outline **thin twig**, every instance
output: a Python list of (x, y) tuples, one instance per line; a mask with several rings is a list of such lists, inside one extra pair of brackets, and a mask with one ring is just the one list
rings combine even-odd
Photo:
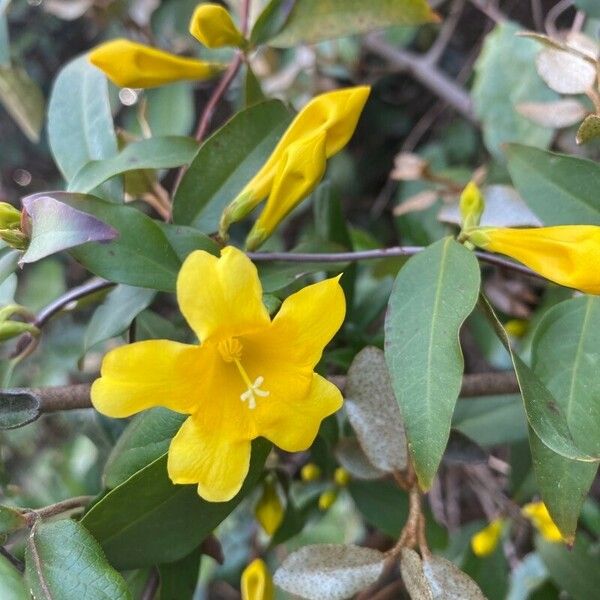
[(140, 597), (140, 600), (153, 600), (157, 593), (160, 581), (159, 575), (156, 567), (152, 567), (143, 591)]
[(3, 546), (0, 546), (0, 554), (6, 558), (16, 569), (23, 573), (25, 569), (24, 563), (16, 557)]
[(499, 372), (479, 373), (464, 375), (460, 395), (463, 398), (470, 398), (485, 395), (493, 395), (516, 394), (520, 392), (517, 379), (513, 371), (503, 371)]
[(454, 32), (459, 21), (465, 4), (465, 0), (454, 0), (440, 30), (439, 34), (432, 45), (424, 56), (424, 59), (433, 65), (437, 64), (448, 44)]
[(32, 509), (24, 514), (29, 526), (34, 526), (37, 521), (42, 518), (48, 518), (87, 506), (93, 498), (93, 496), (78, 496), (61, 501), (38, 509)]
[(495, 5), (488, 0), (471, 0), (472, 4), (489, 18), (497, 24), (505, 22), (507, 18)]

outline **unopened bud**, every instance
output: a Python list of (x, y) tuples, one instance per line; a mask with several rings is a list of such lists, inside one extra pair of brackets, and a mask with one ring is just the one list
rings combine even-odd
[(32, 335), (37, 337), (40, 333), (38, 328), (29, 323), (8, 320), (0, 323), (0, 341), (6, 341), (10, 339), (18, 337), (25, 333), (29, 333)]
[(348, 471), (341, 467), (338, 467), (334, 472), (334, 482), (340, 487), (345, 487), (351, 482), (351, 477)]
[(308, 463), (303, 466), (300, 473), (302, 481), (307, 482), (311, 482), (320, 478), (321, 472), (320, 468), (316, 464), (312, 463)]
[(460, 211), (462, 219), (462, 227), (463, 231), (467, 231), (472, 228), (478, 226), (485, 207), (485, 203), (484, 198), (479, 188), (474, 181), (470, 181), (464, 189), (460, 197)]
[(323, 492), (319, 498), (318, 503), (319, 508), (321, 511), (325, 511), (329, 509), (334, 503), (337, 498), (337, 491), (333, 490), (330, 490)]
[(20, 226), (21, 216), (21, 212), (10, 204), (5, 202), (0, 202), (0, 229), (18, 229)]

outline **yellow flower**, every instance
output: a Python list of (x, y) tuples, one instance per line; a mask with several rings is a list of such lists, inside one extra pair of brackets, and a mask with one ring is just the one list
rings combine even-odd
[(471, 538), (471, 547), (474, 554), (479, 557), (485, 557), (493, 553), (498, 545), (502, 534), (504, 523), (502, 519), (495, 519)]
[(246, 240), (246, 249), (253, 250), (259, 247), (271, 234), (277, 226), (316, 186), (322, 178), (326, 168), (326, 156), (325, 152), (326, 132), (319, 129), (315, 134), (299, 139), (288, 147), (281, 158), (265, 208), (255, 223)]
[(564, 286), (574, 288), (589, 294), (600, 295), (600, 227), (588, 225), (566, 226), (518, 229), (506, 228), (481, 228), (467, 233), (470, 241), (476, 245), (488, 251), (501, 253), (516, 259), (547, 279)]
[(224, 239), (230, 225), (244, 217), (269, 195), (275, 178), (286, 150), (293, 144), (304, 138), (314, 136), (320, 132), (325, 132), (325, 157), (329, 158), (343, 148), (352, 136), (363, 108), (370, 92), (370, 86), (360, 86), (337, 90), (316, 96), (299, 112), (284, 134), (271, 155), (258, 172), (224, 211), (221, 221), (220, 234)]
[(217, 48), (225, 46), (232, 46), (243, 47), (246, 43), (244, 37), (234, 24), (229, 13), (221, 5), (210, 3), (203, 3), (196, 8), (190, 22), (189, 31), (196, 39), (209, 48)]
[(479, 188), (475, 182), (471, 181), (467, 185), (463, 190), (461, 194), (459, 204), (462, 221), (462, 226), (465, 231), (478, 225), (485, 207), (485, 202), (482, 194)]
[(350, 473), (345, 469), (341, 467), (337, 467), (334, 472), (334, 482), (340, 487), (346, 487), (350, 483), (351, 479)]
[(329, 509), (335, 502), (337, 498), (337, 490), (327, 490), (321, 494), (318, 500), (318, 506), (321, 511), (325, 511)]
[(256, 559), (244, 569), (241, 579), (241, 594), (242, 600), (273, 600), (274, 594), (272, 579), (267, 566), (263, 560)]
[(320, 478), (321, 472), (320, 468), (316, 464), (312, 463), (308, 463), (303, 466), (300, 473), (302, 481), (307, 482), (311, 482)]
[(172, 441), (169, 449), (168, 470), (171, 480), (178, 484), (198, 483), (198, 494), (210, 501), (228, 501), (238, 492), (248, 472), (251, 441), (262, 435), (287, 452), (305, 451), (312, 443), (322, 420), (339, 409), (342, 403), (341, 392), (332, 384), (314, 372), (324, 347), (340, 327), (345, 314), (345, 301), (338, 276), (306, 287), (285, 299), (273, 321), (262, 301), (262, 290), (255, 266), (244, 253), (233, 247), (225, 247), (218, 258), (203, 251), (194, 251), (185, 261), (177, 279), (177, 296), (180, 309), (200, 341), (200, 345), (188, 345), (165, 340), (149, 340), (115, 348), (104, 357), (100, 377), (92, 386), (92, 401), (97, 410), (111, 417), (126, 417), (151, 407), (162, 406), (190, 415)]
[(151, 47), (124, 39), (116, 39), (100, 45), (91, 51), (89, 55), (90, 62), (103, 71), (112, 82), (121, 87), (142, 88), (150, 88), (182, 80), (203, 80), (211, 78), (217, 74), (223, 69), (223, 65), (179, 56)]
[(522, 508), (522, 514), (528, 518), (539, 532), (547, 541), (556, 542), (563, 541), (563, 538), (558, 528), (552, 519), (545, 504), (541, 501), (527, 504)]
[(265, 532), (271, 536), (275, 533), (283, 519), (284, 513), (284, 508), (282, 504), (275, 485), (272, 481), (266, 481), (263, 488), (263, 492), (255, 508), (255, 516)]

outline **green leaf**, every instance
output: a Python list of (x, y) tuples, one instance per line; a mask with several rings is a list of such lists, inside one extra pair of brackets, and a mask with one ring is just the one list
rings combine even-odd
[(25, 576), (34, 597), (39, 600), (118, 600), (131, 600), (131, 596), (123, 577), (107, 563), (99, 545), (85, 528), (73, 520), (66, 519), (49, 523), (39, 523), (34, 526), (28, 539), (25, 554), (26, 569)]
[(600, 137), (600, 116), (593, 114), (589, 114), (583, 121), (578, 129), (576, 136), (576, 140), (578, 144), (585, 144)]
[(244, 85), (244, 104), (246, 108), (267, 100), (267, 98), (264, 94), (259, 80), (256, 76), (249, 63), (247, 63), (246, 67)]
[(87, 327), (84, 339), (83, 350), (84, 354), (95, 345), (118, 335), (127, 329), (138, 314), (149, 306), (156, 294), (155, 290), (140, 288), (124, 285), (118, 285), (108, 293), (104, 301), (95, 311)]
[(200, 572), (201, 549), (197, 548), (192, 553), (176, 562), (163, 564), (158, 567), (160, 575), (160, 600), (192, 600), (194, 596), (194, 592), (196, 588)]
[(174, 485), (169, 480), (166, 467), (167, 455), (162, 456), (101, 498), (83, 518), (82, 522), (101, 544), (111, 564), (122, 570), (175, 561), (189, 554), (239, 503), (254, 487), (262, 473), (264, 463), (272, 445), (262, 438), (253, 442), (249, 473), (239, 493), (230, 502), (220, 503), (208, 502), (200, 498), (195, 485)]
[[(70, 251), (74, 258), (93, 273), (110, 280), (119, 283), (171, 292), (175, 290), (175, 282), (181, 263), (158, 224), (140, 211), (129, 206), (117, 205), (89, 195), (61, 192), (42, 194), (79, 210), (90, 214), (115, 228), (120, 236), (108, 243), (87, 243)], [(34, 195), (29, 198), (34, 198), (40, 195)]]
[[(106, 159), (115, 156), (118, 150), (109, 101), (107, 80), (103, 73), (89, 62), (87, 54), (68, 63), (59, 73), (54, 82), (48, 108), (48, 132), (50, 148), (54, 159), (67, 182), (71, 180), (82, 167), (90, 161)], [(104, 188), (119, 203), (122, 199), (122, 187), (118, 183)]]
[(270, 0), (257, 19), (253, 27), (250, 38), (251, 43), (255, 45), (263, 44), (280, 32), (288, 19), (297, 0)]
[(301, 44), (312, 43), (344, 36), (363, 33), (374, 30), (397, 25), (417, 25), (439, 21), (437, 16), (424, 0), (371, 0), (367, 2), (360, 0), (299, 0), (294, 6), (283, 27), (276, 36), (268, 40), (269, 45), (277, 47), (291, 47)]
[(217, 256), (219, 255), (219, 247), (210, 237), (194, 228), (181, 225), (177, 225), (161, 222), (156, 222), (168, 240), (173, 249), (182, 263), (188, 255), (193, 251), (198, 250), (203, 250)]
[(8, 249), (0, 253), (0, 284), (2, 284), (9, 276), (13, 274), (18, 264), (22, 252), (12, 249)]
[(198, 143), (192, 138), (180, 136), (169, 136), (167, 137), (155, 137), (131, 143), (115, 156), (101, 160), (96, 160), (88, 162), (81, 167), (69, 182), (68, 191), (72, 192), (89, 193), (105, 181), (117, 175), (130, 171), (142, 169), (164, 169), (190, 164), (198, 149)]
[[(144, 90), (147, 106), (146, 118), (153, 136), (182, 135), (188, 135), (192, 129), (195, 118), (195, 109), (193, 84), (189, 82), (181, 82)], [(133, 126), (127, 127), (127, 130), (142, 133), (137, 123)]]
[(479, 264), (473, 253), (449, 237), (432, 245), (409, 260), (397, 276), (389, 303), (385, 326), (385, 352), (393, 388), (403, 416), (410, 452), (420, 484), (425, 490), (430, 487), (447, 444), (454, 407), (460, 391), (464, 364), (458, 336), (462, 324), (476, 305), (480, 284)]
[(19, 572), (4, 556), (0, 555), (0, 597), (4, 600), (31, 600), (31, 596), (25, 585), (22, 575)]
[(535, 543), (536, 548), (547, 568), (550, 578), (574, 600), (590, 600), (597, 597), (600, 586), (600, 571), (598, 567), (598, 557), (597, 546), (590, 541), (584, 534), (579, 534), (573, 548), (569, 550), (563, 543), (555, 543), (546, 541), (540, 536), (536, 536)]
[(518, 144), (511, 144), (508, 148), (508, 168), (514, 184), (527, 204), (546, 226), (566, 224), (600, 224), (600, 197), (597, 192), (600, 187), (600, 165), (590, 160), (546, 151)]
[(135, 416), (119, 438), (108, 459), (104, 471), (104, 482), (107, 487), (114, 488), (164, 454), (168, 449), (171, 440), (183, 423), (186, 416), (164, 408), (154, 408)]
[(490, 321), (498, 337), (510, 355), (521, 392), (527, 417), (529, 424), (545, 445), (555, 452), (568, 458), (589, 462), (596, 461), (596, 457), (590, 456), (577, 447), (569, 429), (565, 412), (550, 391), (532, 370), (512, 349), (509, 338), (493, 309), (485, 297), (481, 295), (479, 305)]
[(7, 534), (20, 529), (27, 525), (27, 520), (23, 514), (23, 513), (11, 507), (0, 505), (0, 535)]
[[(597, 437), (600, 426), (600, 407), (597, 402), (600, 392), (600, 382), (597, 376), (597, 369), (600, 362), (600, 298), (583, 296), (560, 303), (545, 313), (536, 330), (532, 343), (532, 366), (535, 372), (547, 386), (565, 412), (570, 430), (577, 445), (583, 450), (596, 455), (600, 454), (600, 442)], [(582, 505), (597, 472), (598, 464), (568, 460), (548, 449), (534, 432), (530, 431), (530, 442), (535, 473), (545, 503), (553, 519), (566, 539), (573, 539)]]
[(502, 145), (508, 142), (524, 142), (544, 148), (549, 145), (553, 137), (553, 130), (539, 126), (517, 112), (515, 106), (522, 102), (543, 102), (557, 99), (558, 95), (547, 87), (537, 73), (535, 65), (535, 59), (540, 47), (532, 40), (517, 36), (519, 29), (514, 23), (506, 22), (496, 26), (494, 30), (486, 36), (482, 51), (475, 65), (476, 74), (472, 94), (476, 112), (483, 125), (484, 140), (487, 148), (497, 158), (503, 158)]
[(252, 106), (238, 113), (203, 144), (182, 180), (175, 195), (173, 209), (173, 219), (176, 224), (190, 225), (206, 232), (216, 231), (222, 210), (241, 191), (244, 186), (260, 168), (271, 153), (290, 120), (290, 114), (281, 102), (273, 100)]
[(4, 390), (0, 391), (0, 430), (19, 428), (34, 421), (39, 417), (40, 411), (40, 402), (38, 398), (26, 390)]
[(0, 0), (0, 67), (9, 67), (11, 62), (10, 59), (10, 48), (8, 24), (6, 13), (11, 0)]
[(0, 101), (5, 108), (29, 140), (38, 143), (43, 122), (45, 102), (42, 92), (37, 84), (27, 73), (23, 68), (16, 66), (0, 66)]

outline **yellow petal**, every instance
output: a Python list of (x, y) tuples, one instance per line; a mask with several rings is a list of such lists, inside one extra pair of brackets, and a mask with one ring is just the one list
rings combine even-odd
[(472, 227), (478, 226), (485, 207), (485, 203), (484, 198), (479, 188), (475, 182), (471, 181), (467, 185), (462, 191), (459, 204), (463, 229), (466, 230)]
[(295, 397), (291, 389), (288, 397), (277, 394), (273, 394), (262, 402), (258, 403), (254, 416), (258, 433), (271, 441), (280, 448), (289, 452), (296, 452), (305, 450), (311, 446), (318, 432), (321, 421), (341, 408), (343, 401), (341, 393), (336, 386), (317, 374), (313, 374), (311, 384), (306, 395), (299, 398)]
[(588, 225), (571, 225), (525, 229), (497, 228), (482, 228), (469, 234), (469, 240), (488, 251), (502, 253), (521, 262), (550, 281), (591, 294), (600, 294), (600, 227)]
[(168, 454), (168, 473), (173, 483), (180, 484), (198, 483), (198, 494), (209, 502), (225, 502), (234, 497), (239, 491), (248, 473), (251, 450), (250, 440), (233, 440), (222, 434), (218, 427), (210, 428), (201, 422), (193, 415), (186, 420), (171, 442)]
[(241, 592), (242, 600), (273, 600), (274, 596), (274, 590), (271, 576), (266, 565), (262, 559), (256, 559), (244, 569), (241, 579)]
[(326, 134), (325, 130), (319, 130), (315, 133), (304, 137), (291, 144), (285, 151), (279, 163), (270, 194), (264, 209), (254, 225), (246, 241), (246, 247), (250, 250), (256, 249), (270, 236), (277, 226), (304, 198), (310, 194), (322, 178), (326, 168), (326, 156), (325, 152)]
[(315, 97), (299, 112), (286, 131), (270, 156), (259, 171), (225, 210), (222, 217), (220, 231), (224, 236), (230, 224), (241, 219), (257, 206), (270, 193), (279, 163), (289, 146), (301, 139), (319, 132), (326, 132), (325, 153), (327, 159), (338, 152), (347, 144), (355, 130), (360, 115), (370, 92), (370, 86), (358, 86), (325, 93)]
[(559, 542), (564, 540), (558, 528), (551, 518), (546, 506), (543, 502), (534, 502), (525, 505), (522, 509), (522, 513), (528, 518), (529, 518), (539, 532), (547, 541), (554, 542)]
[(255, 507), (254, 512), (256, 518), (265, 532), (270, 536), (274, 534), (283, 520), (284, 513), (284, 509), (275, 485), (273, 481), (266, 481), (263, 487), (263, 492), (258, 502)]
[(151, 407), (163, 406), (182, 413), (191, 413), (198, 402), (197, 385), (196, 379), (202, 376), (204, 363), (207, 356), (201, 347), (182, 344), (165, 340), (149, 340), (119, 347), (107, 353), (102, 362), (101, 377), (94, 382), (91, 391), (92, 403), (98, 411), (108, 416), (120, 418), (126, 417)]
[(219, 48), (225, 46), (235, 46), (240, 47), (245, 45), (245, 41), (244, 37), (234, 24), (229, 13), (221, 5), (210, 3), (203, 3), (196, 8), (194, 13), (190, 22), (189, 30), (192, 35), (208, 48)]
[(262, 301), (262, 289), (255, 266), (244, 253), (232, 246), (222, 249), (220, 259), (204, 251), (196, 251), (189, 255), (182, 266), (177, 281), (177, 298), (182, 313), (202, 342), (212, 339), (220, 339), (238, 336), (267, 327), (270, 323), (269, 315)]
[(91, 51), (89, 55), (90, 62), (103, 71), (112, 82), (121, 87), (144, 88), (150, 88), (182, 80), (203, 80), (211, 78), (223, 70), (223, 65), (177, 56), (161, 50), (124, 39), (117, 39), (102, 44)]
[(479, 557), (484, 557), (493, 553), (497, 547), (502, 535), (503, 527), (503, 519), (495, 519), (471, 538), (471, 547), (474, 554)]

